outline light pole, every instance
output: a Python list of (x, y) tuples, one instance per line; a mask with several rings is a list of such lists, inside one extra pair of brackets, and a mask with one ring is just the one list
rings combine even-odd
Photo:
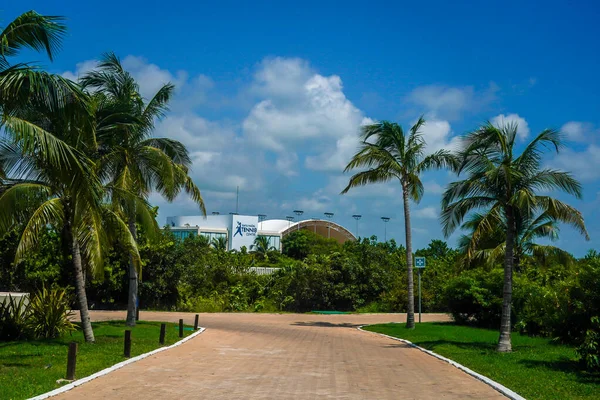
[(213, 210), (212, 215), (219, 215), (221, 214), (217, 211), (214, 211)]
[(361, 219), (362, 215), (356, 214), (351, 216), (356, 220), (356, 235), (358, 241), (358, 221)]
[[(324, 214), (328, 220), (332, 220), (331, 219), (334, 215), (334, 213), (329, 212), (325, 212)], [(330, 223), (328, 223), (328, 238), (330, 238)]]
[(292, 220), (293, 222), (294, 218), (293, 216), (286, 216), (286, 218), (288, 221), (288, 228), (290, 227), (291, 223)]
[(384, 242), (387, 242), (387, 222), (391, 219), (388, 217), (381, 217), (381, 218), (384, 222)]
[(293, 211), (298, 217), (298, 231), (300, 228), (300, 216), (305, 212), (302, 210), (295, 210)]
[(262, 222), (266, 219), (267, 215), (263, 214), (258, 214), (259, 223), (261, 223), (260, 228), (262, 231)]
[(236, 212), (231, 212), (228, 214), (233, 215), (238, 215), (238, 213)]

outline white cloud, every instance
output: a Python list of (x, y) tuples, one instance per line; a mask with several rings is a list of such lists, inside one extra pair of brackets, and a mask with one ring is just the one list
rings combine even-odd
[(455, 87), (440, 85), (428, 85), (415, 88), (407, 97), (408, 102), (415, 105), (429, 113), (436, 118), (453, 120), (459, 118), (461, 114), (467, 110), (473, 111), (478, 110), (488, 105), (496, 99), (496, 94), (499, 89), (495, 83), (491, 83), (485, 90), (480, 91), (476, 91), (473, 86)]
[(580, 152), (569, 149), (561, 151), (550, 164), (554, 167), (555, 166), (563, 170), (571, 172), (575, 178), (584, 181), (592, 181), (600, 179), (600, 146), (592, 144), (583, 151)]
[(493, 125), (497, 127), (501, 127), (505, 125), (513, 124), (517, 124), (517, 135), (520, 140), (525, 140), (529, 136), (530, 130), (527, 121), (523, 118), (518, 115), (513, 113), (507, 115), (501, 114), (494, 117), (490, 121)]
[(440, 194), (444, 192), (445, 188), (436, 182), (432, 181), (426, 181), (428, 182), (424, 182), (425, 195), (426, 194)]
[(266, 97), (254, 106), (243, 123), (244, 136), (253, 142), (285, 158), (290, 150), (300, 146), (319, 155), (307, 157), (305, 164), (308, 168), (319, 170), (341, 171), (357, 147), (359, 126), (364, 120), (362, 113), (345, 96), (341, 79), (336, 74), (328, 77), (315, 73), (305, 61), (298, 59), (272, 58), (264, 60), (255, 76), (252, 92)]
[(81, 76), (89, 72), (97, 67), (98, 63), (96, 60), (87, 60), (76, 64), (75, 71), (66, 71), (61, 74), (64, 78), (70, 79), (72, 81), (78, 81)]
[(413, 214), (416, 218), (431, 219), (436, 219), (438, 218), (437, 209), (434, 207), (425, 207), (425, 208), (414, 210)]
[(460, 137), (453, 137), (451, 127), (448, 121), (431, 119), (427, 121), (421, 129), (422, 136), (427, 144), (426, 153), (429, 154), (442, 149), (453, 151), (457, 149), (460, 143)]
[(561, 128), (561, 132), (565, 134), (568, 140), (576, 142), (589, 142), (594, 139), (600, 134), (600, 130), (594, 128), (593, 124), (584, 122), (575, 121), (571, 121), (564, 124)]

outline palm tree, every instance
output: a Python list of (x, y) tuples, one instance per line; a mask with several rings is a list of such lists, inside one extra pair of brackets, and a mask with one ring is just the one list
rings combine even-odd
[(544, 150), (550, 148), (558, 153), (563, 144), (560, 133), (551, 129), (544, 130), (518, 154), (516, 148), (517, 124), (507, 124), (498, 128), (489, 123), (466, 135), (458, 156), (460, 163), (457, 167), (458, 174), (467, 173), (466, 179), (450, 184), (443, 195), (441, 219), (445, 235), (448, 236), (460, 226), (466, 216), (473, 210), (486, 209), (485, 216), (481, 218), (473, 235), (475, 242), (495, 231), (502, 220), (506, 228), (504, 252), (504, 278), (503, 301), (499, 343), (497, 349), (501, 352), (511, 352), (511, 322), (512, 278), (519, 225), (528, 220), (535, 220), (536, 215), (542, 217), (540, 226), (544, 226), (544, 219), (570, 224), (587, 238), (588, 236), (581, 213), (567, 204), (552, 197), (539, 195), (540, 190), (560, 190), (579, 198), (581, 197), (581, 184), (568, 173), (551, 169), (541, 169), (541, 158)]
[[(97, 69), (86, 74), (80, 81), (84, 88), (90, 88), (100, 95), (106, 115), (114, 115), (114, 109), (128, 116), (130, 122), (121, 124), (112, 129), (101, 130), (98, 134), (98, 161), (101, 177), (110, 187), (131, 193), (140, 198), (146, 200), (152, 191), (156, 191), (169, 201), (173, 201), (183, 189), (195, 201), (205, 216), (206, 213), (204, 203), (199, 190), (193, 182), (188, 173), (191, 162), (186, 147), (176, 140), (165, 138), (156, 138), (152, 136), (156, 121), (164, 116), (174, 89), (172, 84), (163, 85), (147, 103), (139, 93), (139, 87), (135, 80), (122, 66), (119, 60), (113, 53), (103, 55)], [(127, 326), (134, 326), (136, 313), (140, 272), (136, 270), (132, 259), (129, 268), (129, 286), (127, 320)], [(136, 221), (140, 222), (136, 203), (132, 203), (122, 196), (112, 196), (112, 203), (120, 203), (132, 235), (137, 238)]]
[[(354, 187), (398, 180), (402, 188), (405, 223), (407, 269), (408, 279), (408, 295), (407, 328), (414, 328), (414, 301), (412, 240), (410, 214), (410, 199), (418, 203), (422, 198), (424, 191), (419, 175), (426, 170), (454, 166), (454, 159), (449, 151), (443, 150), (438, 151), (428, 156), (423, 156), (426, 144), (420, 132), (425, 122), (422, 116), (411, 128), (407, 136), (399, 124), (386, 121), (362, 127), (361, 147), (345, 168), (344, 172), (363, 167), (370, 168), (357, 173), (351, 177), (348, 186), (340, 193), (344, 194)], [(371, 143), (368, 139), (375, 139)]]
[(267, 253), (276, 249), (275, 247), (270, 245), (270, 237), (263, 235), (258, 235), (255, 240), (253, 245), (251, 245), (250, 250), (258, 255), (266, 260), (268, 258)]
[(136, 264), (141, 264), (136, 245), (126, 225), (116, 212), (102, 205), (104, 190), (95, 172), (95, 166), (86, 154), (96, 148), (95, 129), (95, 118), (89, 108), (90, 101), (82, 102), (75, 97), (64, 99), (56, 98), (54, 102), (30, 100), (25, 107), (12, 109), (12, 115), (5, 119), (4, 128), (7, 136), (0, 141), (0, 163), (3, 173), (0, 182), (0, 235), (17, 226), (24, 226), (15, 257), (17, 261), (35, 247), (41, 232), (50, 225), (61, 233), (63, 241), (68, 249), (66, 258), (71, 260), (84, 337), (89, 343), (94, 341), (88, 309), (84, 275), (86, 269), (98, 275), (102, 274), (103, 252), (108, 246), (108, 231), (128, 249)]
[(18, 56), (20, 51), (24, 49), (29, 49), (39, 52), (45, 52), (51, 61), (60, 47), (61, 41), (66, 32), (66, 27), (62, 22), (64, 18), (56, 16), (44, 16), (32, 11), (21, 14), (0, 32), (0, 124), (5, 122), (6, 118), (10, 117), (15, 118), (12, 111), (24, 105), (31, 100), (41, 102), (65, 98), (67, 94), (73, 95), (79, 93), (73, 83), (57, 75), (50, 74), (28, 63), (20, 63), (12, 64), (9, 58)]
[[(496, 263), (502, 261), (505, 251), (507, 225), (501, 213), (495, 212), (495, 216), (473, 212), (461, 226), (461, 230), (468, 230), (467, 234), (461, 236), (458, 240), (458, 249), (462, 255), (460, 261), (465, 265), (474, 262)], [(570, 253), (552, 245), (542, 245), (534, 242), (538, 239), (547, 239), (554, 241), (558, 239), (559, 228), (557, 220), (547, 213), (522, 216), (515, 224), (514, 270), (519, 271), (520, 263), (524, 256), (532, 256), (539, 264), (543, 264), (550, 257), (555, 257), (564, 264), (571, 264), (574, 260)], [(491, 223), (491, 227), (482, 227), (487, 223)]]
[(227, 249), (227, 241), (226, 237), (222, 236), (218, 237), (216, 237), (212, 238), (211, 243), (211, 244), (215, 250), (220, 251), (226, 251)]

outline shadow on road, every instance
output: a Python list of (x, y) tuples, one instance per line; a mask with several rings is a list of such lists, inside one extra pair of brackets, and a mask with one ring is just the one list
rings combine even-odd
[(296, 326), (319, 327), (327, 327), (334, 328), (332, 327), (347, 328), (355, 328), (362, 325), (361, 324), (341, 323), (334, 323), (319, 321), (312, 321), (308, 322), (300, 321), (291, 324), (292, 326)]

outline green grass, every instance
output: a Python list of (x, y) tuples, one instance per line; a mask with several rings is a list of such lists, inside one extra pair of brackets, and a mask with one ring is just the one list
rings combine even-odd
[(576, 352), (573, 347), (553, 343), (549, 339), (528, 337), (517, 334), (512, 335), (513, 352), (506, 354), (496, 353), (495, 348), (499, 335), (497, 331), (455, 325), (448, 323), (421, 323), (413, 330), (406, 329), (404, 324), (384, 324), (368, 326), (363, 329), (408, 340), (420, 346), (457, 362), (500, 383), (528, 399), (600, 399), (600, 374), (586, 373), (577, 362)]
[[(125, 326), (124, 320), (93, 323), (96, 344), (85, 344), (82, 332), (78, 331), (59, 339), (12, 342), (0, 342), (0, 399), (25, 399), (58, 388), (57, 379), (65, 378), (68, 344), (72, 341), (79, 342), (76, 369), (76, 378), (82, 378), (125, 360), (123, 353), (123, 342)], [(131, 356), (133, 357), (160, 347), (159, 342), (160, 322), (151, 322), (139, 321), (132, 331), (132, 341)], [(179, 341), (177, 324), (167, 323), (165, 346)], [(192, 331), (184, 330), (184, 336), (190, 335)]]

